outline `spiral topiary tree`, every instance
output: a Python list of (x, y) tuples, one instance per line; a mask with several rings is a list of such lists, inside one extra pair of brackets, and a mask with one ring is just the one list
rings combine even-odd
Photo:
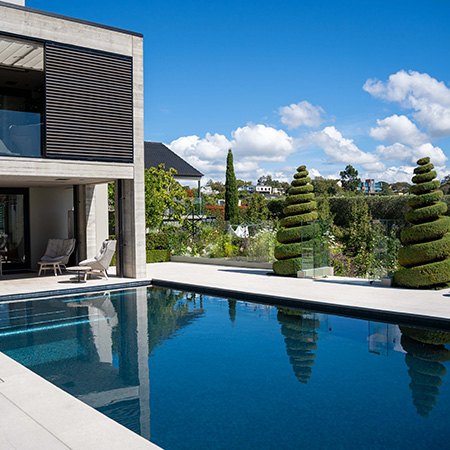
[(277, 318), (281, 326), (281, 331), (285, 339), (287, 354), (294, 371), (295, 376), (300, 383), (307, 384), (312, 374), (312, 370), (311, 366), (314, 365), (315, 354), (314, 352), (317, 348), (318, 333), (316, 331), (320, 326), (319, 320), (312, 315), (305, 315), (300, 311), (279, 308)]
[(450, 343), (450, 332), (434, 331), (401, 326), (399, 327), (402, 332), (401, 345), (406, 352), (405, 361), (409, 369), (408, 373), (411, 379), (410, 388), (412, 392), (413, 402), (417, 409), (418, 414), (424, 417), (428, 417), (433, 408), (436, 404), (440, 392), (439, 388), (443, 383), (442, 377), (447, 373), (447, 369), (442, 363), (450, 360), (450, 351), (446, 349), (444, 345)]
[(405, 215), (406, 220), (413, 225), (403, 230), (401, 234), (401, 240), (404, 245), (398, 252), (399, 269), (394, 273), (394, 283), (399, 286), (418, 288), (423, 288), (444, 285), (450, 281), (450, 217), (441, 215), (447, 211), (447, 204), (442, 202), (443, 192), (438, 189), (440, 182), (436, 179), (436, 172), (432, 170), (434, 166), (430, 162), (430, 157), (417, 160), (418, 167), (414, 169), (415, 176), (411, 179), (415, 185), (410, 188), (410, 193), (416, 195), (409, 199), (408, 203), (412, 210)]
[(277, 240), (279, 243), (275, 248), (274, 255), (277, 260), (273, 264), (273, 270), (277, 275), (290, 276), (295, 276), (302, 267), (302, 248), (310, 242), (314, 236), (315, 229), (314, 225), (301, 225), (305, 222), (317, 220), (318, 216), (317, 209), (317, 204), (314, 200), (315, 196), (313, 190), (306, 166), (303, 165), (298, 168), (290, 187), (283, 211), (285, 216), (280, 222), (281, 229), (277, 234)]

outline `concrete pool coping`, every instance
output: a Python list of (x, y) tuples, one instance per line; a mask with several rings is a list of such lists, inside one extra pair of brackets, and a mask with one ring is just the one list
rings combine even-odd
[(327, 313), (377, 321), (397, 322), (405, 324), (439, 328), (445, 330), (450, 330), (450, 289), (436, 290), (421, 290), (386, 287), (368, 280), (346, 279), (335, 277), (319, 279), (306, 279), (272, 276), (267, 270), (181, 263), (177, 262), (149, 264), (146, 271), (154, 286), (169, 287), (190, 290), (202, 293), (276, 305), (295, 307)]
[[(247, 301), (281, 305), (379, 321), (395, 321), (407, 324), (414, 324), (450, 330), (450, 298), (449, 289), (438, 291), (415, 290), (383, 287), (363, 281), (333, 277), (319, 280), (277, 277), (268, 275), (268, 270), (249, 268), (169, 262), (147, 264), (147, 278), (138, 280), (117, 278), (112, 275), (109, 280), (93, 279), (84, 284), (72, 283), (72, 275), (37, 277), (31, 274), (25, 277), (7, 276), (0, 278), (0, 301), (21, 301), (37, 299), (50, 296), (128, 288), (150, 284), (194, 291), (212, 295), (230, 297)], [(113, 421), (45, 380), (0, 352), (0, 449), (42, 449), (51, 450), (67, 449), (94, 450), (131, 448), (136, 449), (158, 449), (159, 447)]]

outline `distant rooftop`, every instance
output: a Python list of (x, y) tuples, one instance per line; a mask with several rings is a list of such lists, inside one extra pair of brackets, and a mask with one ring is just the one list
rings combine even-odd
[(145, 162), (145, 168), (156, 167), (161, 164), (164, 164), (167, 171), (171, 167), (176, 170), (178, 178), (192, 178), (199, 179), (204, 175), (188, 163), (162, 143), (152, 142), (144, 142)]

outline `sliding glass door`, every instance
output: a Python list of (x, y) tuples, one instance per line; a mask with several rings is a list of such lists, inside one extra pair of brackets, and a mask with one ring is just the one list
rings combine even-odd
[(0, 188), (0, 254), (3, 264), (3, 273), (12, 270), (28, 269), (30, 266), (29, 259), (29, 246), (28, 189), (10, 189)]

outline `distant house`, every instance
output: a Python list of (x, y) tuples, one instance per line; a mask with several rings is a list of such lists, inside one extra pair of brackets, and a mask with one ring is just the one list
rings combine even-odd
[[(198, 202), (201, 203), (201, 199), (200, 195), (201, 189), (200, 185), (203, 174), (175, 153), (162, 143), (152, 142), (148, 141), (144, 143), (144, 154), (145, 160), (144, 165), (146, 170), (152, 167), (157, 168), (160, 164), (164, 164), (166, 172), (171, 168), (175, 169), (178, 173), (173, 177), (178, 181), (197, 181), (199, 196)], [(201, 204), (198, 209), (201, 210)]]
[(374, 179), (366, 179), (364, 183), (362, 181), (360, 184), (360, 190), (362, 190), (364, 194), (375, 194), (382, 191), (382, 187), (380, 182), (375, 182)]
[(265, 186), (257, 185), (255, 189), (257, 193), (259, 193), (265, 195), (271, 195), (272, 193), (272, 187), (270, 186)]

